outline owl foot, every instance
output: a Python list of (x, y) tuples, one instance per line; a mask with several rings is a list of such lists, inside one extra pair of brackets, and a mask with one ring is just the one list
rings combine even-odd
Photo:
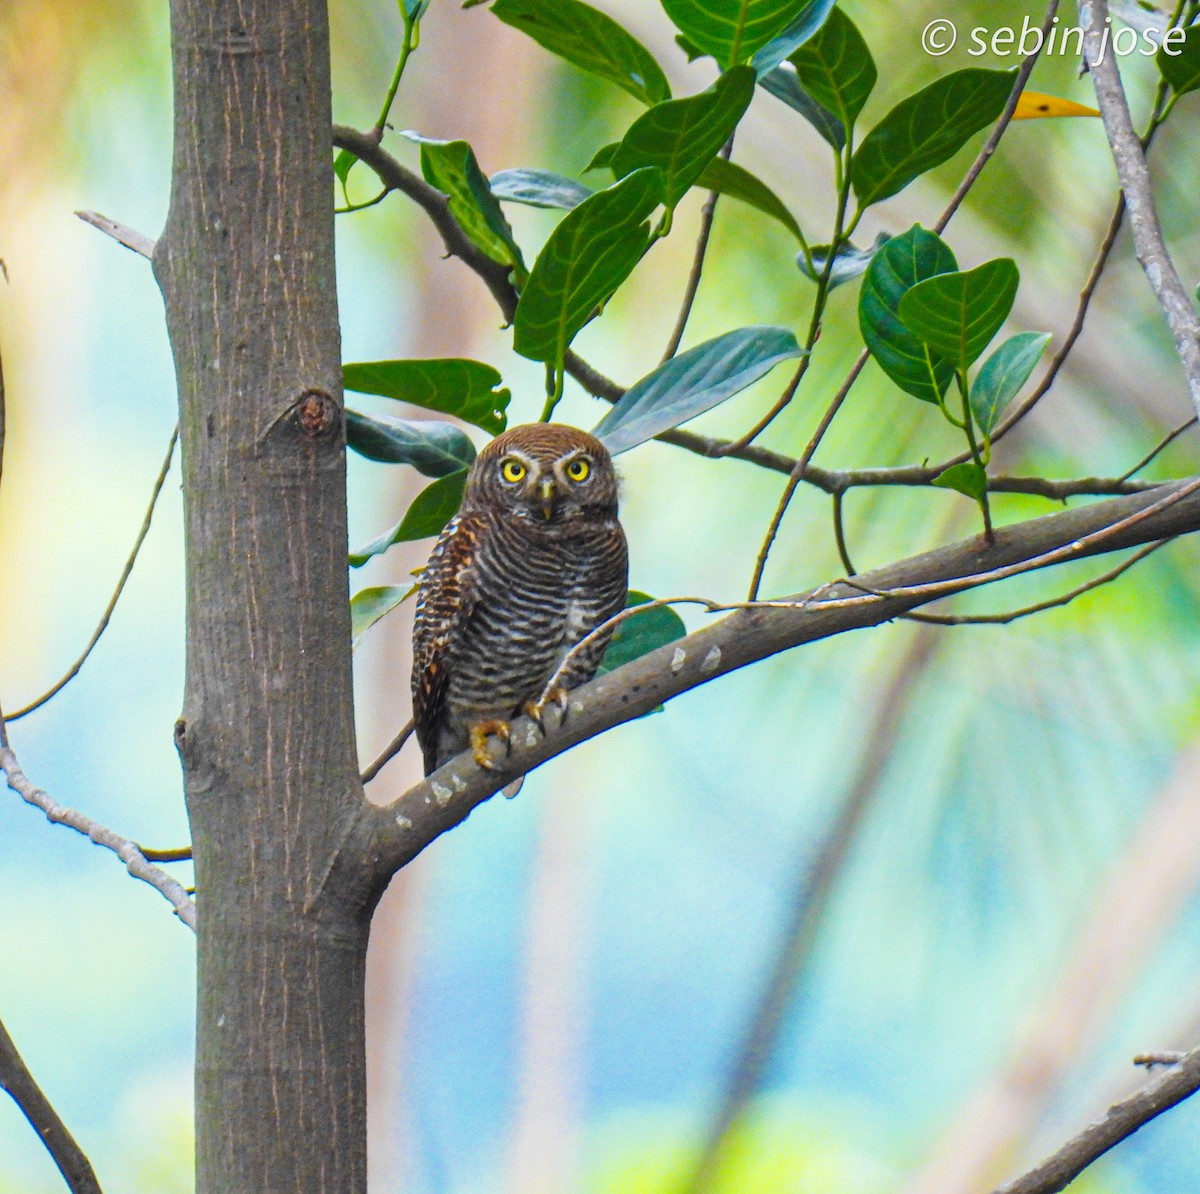
[(544, 737), (546, 732), (544, 722), (545, 710), (554, 705), (559, 710), (559, 726), (565, 721), (568, 707), (568, 690), (561, 685), (555, 685), (543, 692), (539, 699), (526, 701), (521, 710), (533, 720)]
[(504, 745), (506, 756), (511, 753), (511, 736), (508, 722), (499, 720), (490, 720), (477, 723), (470, 727), (469, 736), (472, 754), (477, 765), (486, 770), (498, 770), (497, 766), (490, 756), (488, 739), (490, 736), (499, 739)]

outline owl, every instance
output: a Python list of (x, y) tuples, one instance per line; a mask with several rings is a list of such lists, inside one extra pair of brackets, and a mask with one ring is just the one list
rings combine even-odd
[[(460, 512), (445, 527), (422, 574), (415, 615), (412, 684), (415, 728), (427, 775), (469, 746), (481, 767), (494, 768), (488, 753), (488, 736), (508, 742), (508, 722), (524, 711), (542, 724), (542, 692), (572, 647), (625, 606), (629, 556), (618, 514), (618, 483), (609, 452), (596, 437), (570, 426), (538, 423), (512, 427), (482, 449), (470, 471)], [(565, 692), (592, 678), (611, 634), (600, 634), (569, 663), (555, 691), (546, 695), (565, 709)]]

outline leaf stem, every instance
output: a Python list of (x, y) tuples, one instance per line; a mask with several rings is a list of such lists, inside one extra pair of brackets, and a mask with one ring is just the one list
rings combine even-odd
[(417, 47), (419, 40), (419, 21), (412, 18), (408, 13), (404, 0), (400, 0), (400, 9), (404, 26), (404, 35), (401, 49), (396, 68), (379, 115), (371, 131), (377, 141), (381, 139), (394, 100), (410, 55)]

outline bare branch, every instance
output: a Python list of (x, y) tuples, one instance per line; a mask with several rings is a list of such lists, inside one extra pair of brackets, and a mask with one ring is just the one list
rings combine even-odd
[(4, 772), (8, 787), (29, 804), (41, 810), (52, 823), (64, 825), (87, 837), (94, 843), (115, 853), (125, 865), (129, 874), (155, 888), (174, 908), (180, 919), (195, 932), (197, 923), (196, 907), (184, 888), (168, 874), (149, 862), (136, 843), (120, 836), (79, 811), (59, 805), (47, 792), (33, 784), (25, 774), (9, 744), (3, 716), (0, 711), (0, 769)]
[(99, 213), (90, 211), (78, 211), (74, 214), (84, 222), (96, 228), (130, 250), (148, 259), (152, 259), (156, 243), (154, 239), (105, 216)]
[(415, 729), (415, 721), (410, 719), (385, 749), (367, 768), (361, 775), (360, 780), (364, 785), (374, 779), (383, 768), (403, 747)]
[(1158, 1116), (1200, 1089), (1200, 1047), (1179, 1058), (1169, 1070), (1149, 1081), (1130, 1097), (1110, 1107), (1104, 1117), (1092, 1124), (1031, 1171), (997, 1189), (993, 1194), (1057, 1194), (1102, 1155)]
[(1135, 1066), (1141, 1066), (1150, 1069), (1161, 1066), (1177, 1066), (1187, 1057), (1186, 1053), (1176, 1051), (1147, 1053), (1135, 1055), (1132, 1061)]
[(11, 724), (46, 704), (77, 675), (104, 633), (120, 599), (150, 528), (154, 511), (168, 474), (179, 435), (178, 423), (172, 433), (166, 453), (155, 481), (150, 500), (132, 549), (125, 563), (115, 588), (99, 621), (83, 651), (63, 676), (42, 695), (12, 713), (7, 719)]
[(1137, 255), (1166, 318), (1185, 372), (1193, 404), (1200, 415), (1200, 318), (1166, 248), (1158, 218), (1148, 166), (1139, 136), (1135, 133), (1113, 48), (1106, 44), (1112, 32), (1107, 0), (1081, 0), (1079, 5), (1080, 21), (1085, 29), (1085, 57), (1091, 73), (1109, 144), (1127, 203)]
[(0, 1087), (10, 1095), (35, 1131), (73, 1194), (102, 1194), (101, 1188), (89, 1161), (29, 1071), (4, 1025), (0, 1021)]
[(1200, 421), (1197, 417), (1193, 416), (1162, 439), (1158, 445), (1122, 476), (1119, 480), (1123, 482), (1128, 480), (1149, 464), (1159, 455), (1178, 437)]

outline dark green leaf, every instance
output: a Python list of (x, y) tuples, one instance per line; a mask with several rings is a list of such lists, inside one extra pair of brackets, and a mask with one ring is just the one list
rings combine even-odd
[(932, 483), (933, 485), (954, 490), (978, 502), (982, 501), (987, 488), (987, 476), (985, 470), (975, 462), (966, 462), (946, 468)]
[(403, 0), (403, 4), (404, 14), (407, 18), (409, 22), (416, 22), (420, 20), (429, 6), (431, 0)]
[[(614, 632), (597, 673), (604, 674), (685, 636), (687, 631), (682, 620), (674, 610), (666, 606), (657, 606), (642, 613), (629, 617), (619, 624)], [(650, 595), (631, 589), (627, 596), (626, 608), (643, 605), (653, 600)]]
[(808, 0), (662, 0), (663, 6), (671, 20), (691, 44), (716, 58), (722, 69), (747, 60), (774, 38), (782, 34), (807, 6)]
[(701, 58), (706, 57), (706, 53), (688, 39), (688, 38), (681, 34), (677, 34), (674, 40), (687, 57), (689, 63), (694, 62)]
[(796, 49), (811, 39), (823, 26), (834, 7), (835, 0), (810, 0), (803, 10), (794, 18), (784, 30), (754, 54), (752, 62), (759, 76), (768, 73), (789, 57)]
[(898, 192), (919, 176), (949, 159), (978, 131), (995, 121), (1003, 110), (1013, 86), (1016, 71), (996, 71), (969, 67), (946, 76), (899, 103), (866, 137), (851, 161), (851, 180), (861, 209)]
[[(848, 241), (842, 245), (835, 257), (830, 275), (829, 286), (831, 290), (858, 277), (865, 272), (876, 253), (890, 238), (888, 233), (880, 232), (870, 247), (861, 250)], [(813, 267), (811, 271), (803, 253), (798, 254), (796, 259), (801, 272), (815, 282), (823, 274), (828, 258), (829, 246), (812, 246), (811, 251)]]
[(922, 341), (964, 371), (978, 358), (999, 329), (1011, 310), (1019, 282), (1019, 270), (1011, 258), (991, 260), (970, 271), (943, 273), (917, 283), (902, 296), (898, 310), (901, 321)]
[(348, 197), (346, 190), (347, 182), (350, 171), (359, 159), (349, 151), (343, 149), (336, 154), (334, 160), (334, 167), (335, 175), (342, 185), (344, 196)]
[(789, 65), (782, 65), (758, 79), (759, 84), (777, 98), (802, 115), (833, 148), (840, 151), (845, 144), (845, 130), (839, 119), (819, 104), (801, 87), (794, 69)]
[(356, 647), (367, 630), (417, 591), (418, 584), (403, 586), (385, 586), (371, 587), (361, 590), (352, 597), (350, 603), (352, 618), (352, 644)]
[(510, 390), (500, 387), (501, 374), (491, 366), (470, 359), (447, 358), (354, 363), (343, 365), (343, 381), (346, 389), (390, 398), (441, 413), (453, 415), (495, 435), (506, 428), (506, 410), (511, 399)]
[(672, 210), (725, 143), (746, 110), (753, 95), (756, 76), (750, 67), (736, 67), (722, 75), (710, 89), (688, 98), (663, 102), (650, 109), (629, 128), (609, 163), (619, 178), (647, 166), (660, 167), (665, 181), (664, 205)]
[(517, 168), (499, 172), (491, 177), (490, 184), (493, 194), (500, 200), (520, 203), (535, 207), (571, 210), (593, 193), (590, 188), (569, 178), (547, 171), (524, 168)]
[(612, 161), (620, 146), (620, 142), (612, 142), (602, 147), (597, 151), (584, 169), (584, 173), (607, 168), (611, 169)]
[(657, 168), (640, 169), (609, 188), (596, 192), (562, 219), (539, 254), (520, 299), (514, 319), (514, 349), (523, 356), (553, 364), (559, 361), (575, 335), (632, 271), (650, 243), (650, 229), (647, 218), (662, 201), (664, 179)]
[(462, 430), (451, 424), (433, 420), (423, 421), (405, 420), (387, 416), (368, 416), (347, 408), (345, 412), (347, 446), (366, 458), (379, 462), (409, 464), (428, 477), (440, 477), (469, 467), (475, 458), (474, 446)]
[(1175, 36), (1171, 40), (1170, 51), (1160, 46), (1156, 56), (1156, 62), (1161, 73), (1177, 95), (1182, 95), (1200, 88), (1200, 25), (1193, 25), (1187, 28), (1182, 44)]
[(799, 84), (816, 102), (835, 116), (845, 129), (853, 126), (876, 82), (877, 72), (870, 51), (854, 23), (839, 9), (834, 9), (817, 33), (791, 55), (790, 60), (796, 70)]
[(792, 332), (787, 328), (758, 326), (740, 329), (704, 343), (674, 357), (634, 384), (593, 430), (615, 456), (714, 407), (758, 380), (783, 360), (805, 355)]
[(952, 250), (934, 233), (915, 226), (904, 234), (893, 238), (877, 250), (865, 274), (859, 298), (859, 322), (865, 343), (872, 355), (892, 380), (904, 391), (922, 400), (937, 404), (953, 376), (953, 364), (930, 351), (901, 321), (898, 312), (900, 301), (908, 289), (924, 279), (958, 269)]
[(359, 567), (372, 557), (385, 551), (395, 543), (437, 536), (458, 510), (462, 500), (468, 471), (461, 470), (434, 481), (415, 498), (400, 523), (359, 550), (350, 554), (349, 561), (352, 566)]
[(459, 225), (474, 244), (495, 261), (523, 269), (523, 260), (509, 224), (481, 169), (469, 144), (463, 140), (444, 141), (428, 138), (411, 131), (405, 131), (402, 135), (420, 144), (420, 156), (423, 175), (427, 181), (448, 197), (450, 210)]
[(801, 231), (794, 217), (784, 204), (768, 186), (747, 170), (719, 156), (713, 158), (700, 174), (697, 185), (740, 200), (779, 221), (798, 239), (802, 240)]
[(1002, 343), (982, 365), (970, 389), (970, 402), (975, 421), (984, 437), (989, 437), (1004, 410), (1021, 389), (1039, 360), (1050, 338), (1048, 333), (1025, 332), (1014, 335)]
[(669, 97), (671, 93), (666, 77), (652, 55), (615, 20), (579, 0), (496, 0), (491, 11), (504, 22), (524, 32), (548, 50), (584, 70), (611, 81), (648, 105), (653, 105)]

